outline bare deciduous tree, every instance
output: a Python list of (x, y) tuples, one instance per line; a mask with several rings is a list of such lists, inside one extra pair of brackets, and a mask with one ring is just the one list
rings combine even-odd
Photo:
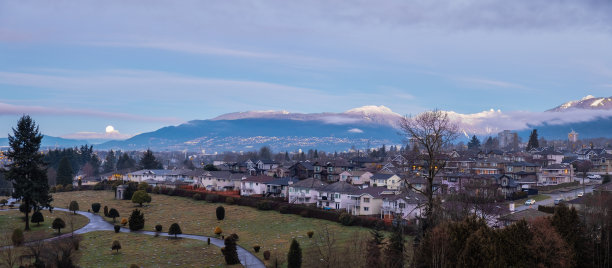
[[(17, 265), (19, 257), (18, 250), (16, 247), (10, 246), (5, 246), (4, 248), (0, 250), (0, 255), (2, 263), (8, 267), (13, 267)], [(2, 239), (3, 245), (10, 245), (12, 244), (11, 233), (7, 230), (5, 230), (2, 234)]]
[(400, 126), (408, 146), (411, 142), (426, 152), (423, 158), (426, 175), (424, 174), (427, 181), (426, 187), (422, 189), (415, 189), (406, 179), (405, 185), (409, 188), (425, 195), (427, 199), (425, 210), (425, 215), (426, 221), (430, 221), (433, 213), (434, 203), (434, 186), (433, 182), (437, 173), (445, 167), (447, 156), (443, 153), (444, 148), (448, 147), (458, 135), (458, 127), (456, 123), (452, 122), (447, 113), (436, 109), (436, 110), (425, 112), (413, 117), (406, 116), (400, 122)]

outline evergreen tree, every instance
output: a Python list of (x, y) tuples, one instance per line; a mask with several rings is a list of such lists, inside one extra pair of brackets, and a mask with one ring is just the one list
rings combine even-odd
[(526, 150), (528, 151), (534, 148), (538, 148), (539, 147), (539, 143), (538, 138), (537, 129), (533, 129), (533, 130), (530, 135)]
[(146, 169), (160, 169), (163, 167), (162, 164), (157, 161), (153, 153), (150, 149), (147, 149), (140, 161), (140, 164), (141, 168)]
[(319, 150), (315, 149), (313, 154), (313, 158), (316, 159), (318, 159), (319, 158), (318, 151)]
[(145, 224), (145, 220), (144, 215), (140, 210), (136, 209), (134, 209), (129, 218), (129, 228), (131, 231), (135, 231), (143, 229)]
[(382, 157), (386, 157), (387, 154), (386, 149), (386, 145), (383, 144), (380, 152), (380, 156)]
[(468, 143), (468, 150), (478, 150), (480, 147), (480, 142), (478, 138), (477, 138), (474, 134), (472, 138)]
[(57, 177), (56, 178), (57, 184), (64, 185), (72, 185), (73, 180), (74, 176), (73, 169), (68, 158), (64, 157), (60, 162), (57, 173)]
[(168, 231), (168, 234), (171, 235), (175, 235), (175, 238), (177, 238), (177, 235), (182, 233), (181, 229), (178, 223), (172, 223)]
[[(22, 203), (29, 207), (34, 207), (37, 211), (39, 207), (51, 207), (50, 203), (53, 199), (49, 194), (49, 186), (47, 182), (46, 170), (44, 168), (43, 156), (39, 152), (38, 153), (43, 135), (39, 133), (39, 129), (35, 122), (28, 116), (24, 115), (19, 120), (17, 124), (17, 129), (13, 128), (13, 135), (8, 135), (9, 148), (7, 156), (12, 162), (8, 166), (9, 168), (5, 175), (7, 181), (12, 181), (14, 190), (13, 197), (20, 199)], [(25, 213), (25, 231), (30, 230), (28, 213)]]
[(375, 229), (370, 232), (372, 236), (370, 240), (366, 244), (368, 254), (366, 256), (366, 267), (381, 267), (381, 247), (383, 243), (384, 235), (377, 229)]
[(119, 158), (116, 166), (118, 170), (121, 170), (135, 167), (135, 162), (127, 153), (123, 153)]
[(402, 227), (398, 226), (395, 230), (391, 235), (389, 242), (385, 251), (385, 258), (387, 263), (387, 267), (392, 268), (400, 268), (404, 266), (405, 241), (404, 239)]
[(106, 173), (115, 171), (116, 166), (115, 165), (116, 163), (116, 159), (115, 154), (113, 150), (110, 150), (106, 156), (105, 161), (103, 167), (104, 172)]
[(493, 150), (495, 148), (494, 143), (493, 137), (489, 136), (486, 141), (484, 145), (484, 149), (487, 151)]
[(588, 251), (588, 239), (585, 237), (586, 231), (583, 224), (580, 220), (578, 213), (575, 208), (572, 207), (571, 209), (564, 205), (562, 205), (555, 208), (555, 212), (551, 220), (551, 224), (563, 239), (573, 251), (574, 255), (572, 257), (575, 264), (584, 265), (590, 261), (592, 252)]
[(37, 211), (32, 214), (31, 221), (33, 223), (37, 223), (37, 227), (38, 226), (40, 225), (40, 222), (44, 222), (44, 218), (41, 212), (39, 211)]
[(290, 161), (290, 157), (289, 156), (288, 151), (285, 152), (284, 160), (286, 161)]
[(224, 257), (227, 265), (232, 265), (239, 264), (240, 262), (237, 252), (235, 236), (228, 236), (224, 241), (224, 245), (225, 245), (221, 250)]
[(287, 267), (290, 268), (300, 268), (302, 264), (302, 251), (298, 242), (294, 239), (293, 239), (291, 243), (287, 258), (287, 263), (288, 261)]

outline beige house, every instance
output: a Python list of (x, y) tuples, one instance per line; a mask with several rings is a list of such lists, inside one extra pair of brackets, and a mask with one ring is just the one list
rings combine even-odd
[(372, 187), (379, 186), (377, 187), (383, 186), (391, 190), (399, 190), (402, 184), (402, 179), (398, 176), (394, 174), (390, 174), (378, 173), (370, 177), (370, 186)]
[(373, 174), (367, 171), (345, 171), (339, 174), (340, 180), (341, 181), (345, 181), (357, 186), (368, 185), (369, 185), (370, 181), (370, 179), (373, 175)]
[(371, 215), (380, 216), (383, 203), (383, 199), (387, 196), (393, 196), (395, 192), (384, 187), (367, 187), (369, 188), (360, 189), (356, 191), (349, 195), (349, 199), (347, 207), (347, 211), (353, 215)]

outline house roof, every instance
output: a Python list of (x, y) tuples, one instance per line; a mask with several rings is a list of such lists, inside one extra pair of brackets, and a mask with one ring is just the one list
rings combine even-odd
[(519, 162), (514, 162), (506, 163), (507, 166), (519, 167), (523, 166), (528, 167), (538, 167), (538, 165), (537, 164), (521, 161)]
[(358, 189), (352, 193), (355, 195), (362, 195), (367, 194), (375, 198), (382, 198), (386, 196), (394, 195), (392, 191), (389, 190), (385, 187), (366, 187), (368, 188)]
[(386, 180), (394, 176), (395, 176), (395, 174), (377, 173), (372, 175), (370, 179), (373, 180)]
[(328, 184), (324, 182), (319, 179), (316, 179), (311, 177), (292, 184), (292, 187), (297, 187), (315, 189), (320, 189), (328, 185)]
[(384, 198), (388, 201), (393, 201), (402, 200), (406, 203), (411, 204), (420, 204), (426, 202), (426, 197), (423, 195), (419, 193), (415, 192), (411, 190), (408, 190), (396, 195), (388, 196)]
[(269, 182), (275, 179), (274, 177), (264, 175), (261, 175), (257, 176), (250, 176), (248, 177), (244, 180), (242, 181), (249, 182), (253, 182), (264, 183)]
[(290, 181), (293, 184), (299, 182), (299, 179), (295, 178), (288, 177), (285, 177), (281, 178), (277, 178), (271, 181), (267, 182), (265, 182), (265, 184), (274, 185), (288, 186)]
[(344, 181), (339, 181), (332, 184), (330, 184), (320, 189), (322, 190), (319, 190), (325, 192), (344, 193), (352, 193), (358, 190), (359, 190), (359, 188), (351, 184)]
[(158, 176), (163, 176), (182, 175), (187, 174), (192, 171), (191, 170), (183, 169), (167, 170), (163, 169), (142, 169), (144, 170), (140, 170), (133, 172), (129, 173), (129, 175), (146, 175), (150, 174)]
[(501, 216), (499, 219), (503, 221), (518, 221), (524, 219), (528, 221), (530, 221), (541, 217), (545, 217), (550, 216), (550, 214), (533, 209), (527, 209), (525, 210)]

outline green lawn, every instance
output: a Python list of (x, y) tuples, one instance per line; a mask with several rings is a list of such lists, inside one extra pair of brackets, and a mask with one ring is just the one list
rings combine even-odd
[[(56, 217), (62, 218), (66, 224), (66, 228), (62, 229), (62, 233), (71, 232), (70, 222), (73, 218), (73, 225), (75, 230), (85, 226), (89, 221), (86, 217), (66, 212), (54, 210), (52, 214), (47, 210), (41, 211), (45, 219), (38, 227), (37, 224), (30, 223), (31, 230), (27, 232), (24, 232), (25, 240), (28, 241), (52, 237), (57, 235), (57, 230), (51, 228), (51, 224)], [(24, 214), (15, 209), (8, 211), (0, 211), (0, 232), (3, 233), (7, 232), (12, 233), (14, 229), (19, 228), (23, 230), (25, 227), (25, 223), (23, 219)], [(0, 241), (0, 246), (10, 244), (10, 241)]]
[(538, 194), (540, 195), (531, 196), (527, 198), (521, 199), (514, 201), (515, 205), (516, 206), (520, 206), (524, 205), (525, 201), (526, 201), (529, 199), (534, 199), (536, 202), (548, 199), (550, 198), (550, 196), (542, 194)]
[[(77, 192), (65, 192), (53, 194), (55, 206), (66, 207), (71, 200), (77, 200), (82, 210), (87, 210), (95, 202), (101, 203), (102, 207), (106, 206), (117, 209), (121, 216), (118, 221), (124, 217), (128, 218), (132, 210), (136, 208), (142, 209), (145, 217), (145, 230), (152, 230), (156, 224), (162, 224), (165, 232), (174, 221), (180, 224), (183, 233), (200, 235), (213, 236), (215, 227), (219, 225), (225, 235), (236, 233), (240, 237), (238, 244), (253, 253), (253, 245), (261, 245), (261, 251), (255, 254), (263, 260), (263, 251), (268, 250), (286, 256), (292, 238), (296, 238), (304, 248), (304, 256), (313, 250), (313, 239), (308, 239), (306, 232), (315, 230), (315, 236), (325, 225), (334, 236), (338, 249), (354, 244), (355, 238), (369, 236), (369, 229), (358, 227), (348, 227), (329, 221), (302, 217), (297, 215), (287, 214), (281, 214), (275, 211), (262, 211), (248, 207), (235, 205), (213, 204), (188, 198), (152, 194), (152, 203), (141, 208), (129, 201), (115, 200), (112, 191), (79, 191)], [(225, 221), (216, 221), (215, 210), (218, 205), (223, 205), (226, 211)]]
[[(82, 267), (129, 267), (132, 263), (144, 267), (226, 267), (224, 259), (219, 247), (212, 245), (208, 245), (203, 241), (188, 239), (169, 239), (166, 237), (155, 237), (147, 235), (128, 233), (115, 233), (111, 231), (100, 231), (83, 234), (82, 248), (79, 253), (79, 258), (78, 265)], [(111, 251), (111, 245), (114, 240), (118, 240), (121, 244), (122, 248), (118, 253)], [(241, 265), (230, 266), (233, 267), (241, 267)]]

